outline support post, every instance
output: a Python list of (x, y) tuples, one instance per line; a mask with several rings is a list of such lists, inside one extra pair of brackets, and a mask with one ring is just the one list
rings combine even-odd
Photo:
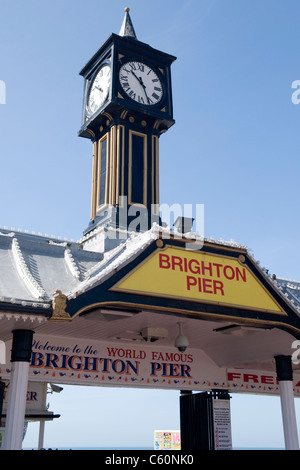
[(299, 446), (296, 416), (294, 399), (293, 384), (293, 374), (291, 356), (286, 356), (280, 355), (275, 357), (277, 376), (279, 383), (281, 404), (283, 424), (284, 431), (285, 445), (286, 450), (299, 450)]
[(8, 394), (8, 400), (6, 424), (4, 440), (4, 450), (22, 450), (22, 444), (24, 424), (26, 404), (26, 398), (28, 383), (29, 364), (31, 359), (33, 331), (27, 330), (13, 330), (13, 340), (11, 354), (12, 369), (9, 389)]
[(39, 430), (38, 445), (38, 449), (41, 450), (44, 446), (44, 442), (45, 424), (45, 420), (43, 419), (40, 420)]
[(211, 396), (208, 392), (194, 393), (181, 392), (180, 401), (180, 416), (181, 438), (181, 450), (187, 451), (214, 450), (213, 422), (212, 421), (212, 401)]
[(1, 381), (1, 377), (0, 380), (0, 429), (2, 426), (2, 417), (3, 405), (5, 390), (5, 383)]

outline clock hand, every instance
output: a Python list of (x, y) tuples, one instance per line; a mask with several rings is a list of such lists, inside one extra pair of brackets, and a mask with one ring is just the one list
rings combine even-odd
[(146, 87), (143, 82), (141, 77), (139, 77), (135, 74), (133, 70), (131, 70), (131, 71), (133, 75), (138, 81), (142, 87), (143, 87), (147, 102), (150, 104), (151, 104), (151, 101), (148, 96), (146, 91)]
[(149, 103), (150, 105), (151, 101), (148, 96), (146, 91), (146, 87), (143, 82), (141, 77), (137, 77), (137, 76), (134, 72), (133, 70), (131, 71), (134, 76), (138, 81), (142, 87), (143, 87), (146, 98), (148, 103)]
[(141, 85), (143, 86), (143, 83), (141, 77), (137, 77), (137, 76), (132, 69), (131, 72)]
[(150, 105), (151, 101), (148, 96), (146, 91), (146, 87), (143, 85), (145, 95), (147, 100)]

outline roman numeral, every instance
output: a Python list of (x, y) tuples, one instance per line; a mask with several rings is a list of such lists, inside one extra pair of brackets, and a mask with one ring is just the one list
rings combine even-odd
[(136, 95), (136, 93), (132, 90), (130, 90), (128, 94), (129, 94), (129, 96), (133, 99), (135, 99)]

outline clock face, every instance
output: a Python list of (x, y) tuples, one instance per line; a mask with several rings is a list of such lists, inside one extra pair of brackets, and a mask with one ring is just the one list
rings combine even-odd
[(163, 99), (163, 88), (162, 83), (156, 72), (149, 66), (141, 62), (136, 61), (126, 62), (120, 69), (119, 74), (119, 80), (122, 87), (126, 94), (133, 100), (140, 104), (147, 105), (149, 106), (158, 104)]
[(106, 100), (108, 96), (110, 86), (111, 70), (109, 65), (104, 65), (98, 72), (93, 80), (89, 94), (87, 108), (89, 114), (94, 114), (102, 105)]

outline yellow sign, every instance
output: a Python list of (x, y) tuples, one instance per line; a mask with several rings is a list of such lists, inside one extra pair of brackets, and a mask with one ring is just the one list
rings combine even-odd
[(220, 304), (224, 304), (278, 313), (283, 313), (280, 307), (247, 266), (241, 263), (235, 258), (226, 257), (205, 253), (200, 251), (194, 252), (171, 247), (157, 252), (141, 264), (115, 286), (114, 290), (153, 295), (163, 297), (169, 297)]

